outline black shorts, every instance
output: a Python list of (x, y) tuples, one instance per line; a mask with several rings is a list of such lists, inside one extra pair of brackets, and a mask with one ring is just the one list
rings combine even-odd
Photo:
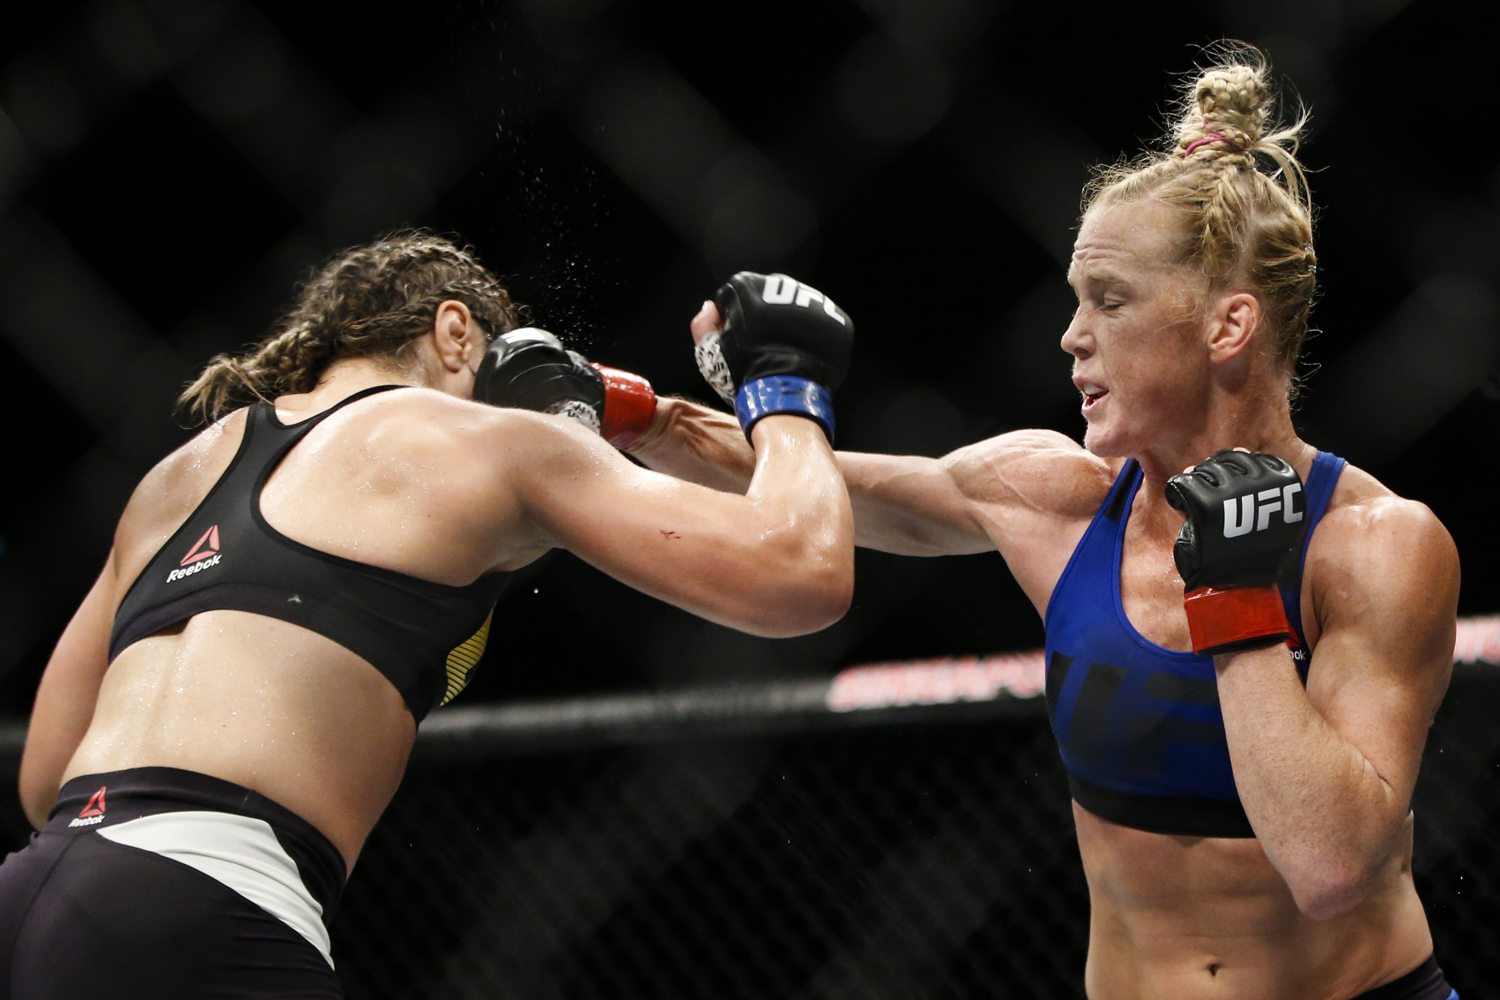
[(342, 994), (329, 951), (327, 926), (342, 890), (346, 870), (340, 853), (310, 824), (263, 796), (231, 783), (184, 770), (150, 767), (79, 777), (64, 785), (47, 827), (0, 865), (0, 1000), (39, 1000), (73, 995), (98, 999), (227, 997), (339, 998)]
[(1458, 1000), (1458, 994), (1446, 980), (1434, 957), (1430, 956), (1424, 963), (1411, 972), (1397, 979), (1357, 996), (1352, 1000)]

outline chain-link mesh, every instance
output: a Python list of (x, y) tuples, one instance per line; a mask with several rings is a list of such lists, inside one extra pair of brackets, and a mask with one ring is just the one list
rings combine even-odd
[[(770, 736), (663, 742), (649, 746), (417, 761), (366, 848), (333, 926), (336, 958), (351, 998), (570, 1000), (592, 998), (1080, 998), (1088, 911), (1064, 776), (1043, 714), (1025, 716)], [(1416, 879), (1431, 919), (1439, 960), (1466, 1000), (1500, 996), (1500, 727), (1492, 722), (1500, 677), (1493, 667), (1461, 667), (1432, 734), (1417, 795)], [(18, 847), (26, 827), (13, 805), (0, 818), (0, 830)]]
[[(372, 840), (334, 928), (351, 997), (690, 998), (1081, 997), (1088, 900), (1073, 835), (1065, 778), (1043, 717), (978, 722), (503, 758), (414, 770)], [(1432, 919), (1439, 958), (1467, 1000), (1493, 995), (1500, 958), (1500, 734), (1489, 718), (1500, 684), (1491, 667), (1462, 671), (1432, 737), (1418, 797), (1417, 878)]]
[(1438, 960), (1464, 999), (1500, 998), (1500, 727), (1495, 720), (1500, 701), (1500, 672), (1493, 666), (1460, 664), (1437, 720), (1430, 733), (1415, 798), (1416, 836), (1414, 871), (1418, 890), (1426, 906)]
[(350, 996), (758, 998), (1079, 995), (1085, 939), (1086, 892), (1074, 844), (1066, 786), (1044, 717), (994, 723), (813, 735), (774, 741), (738, 739), (625, 750), (503, 759), (413, 772), (371, 842), (334, 927)]

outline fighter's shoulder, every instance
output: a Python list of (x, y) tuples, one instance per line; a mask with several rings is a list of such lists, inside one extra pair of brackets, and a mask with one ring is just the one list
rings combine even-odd
[(1431, 508), (1420, 501), (1400, 496), (1365, 470), (1351, 464), (1346, 466), (1332, 495), (1318, 532), (1348, 541), (1358, 540), (1358, 548), (1403, 547), (1415, 544), (1453, 546), (1447, 531)]
[(1090, 453), (1076, 441), (1058, 432), (1036, 428), (1005, 433), (954, 451), (943, 460), (959, 489), (974, 502), (1022, 502), (1063, 516), (1092, 515), (1107, 494), (1117, 471), (1110, 461)]
[[(573, 420), (558, 416), (464, 400), (436, 390), (418, 389), (391, 395), (386, 413), (371, 413), (380, 423), (379, 437), (387, 442), (386, 446), (444, 464), (442, 456), (452, 455), (460, 467), (475, 471), (513, 469), (516, 463), (540, 458), (556, 460), (569, 453), (585, 453), (594, 450), (601, 440)], [(475, 461), (476, 456), (484, 456), (487, 461)]]
[(1450, 535), (1433, 511), (1423, 502), (1400, 496), (1363, 469), (1350, 465), (1344, 470), (1309, 546), (1307, 570), (1321, 591), (1330, 596), (1380, 592), (1400, 604), (1420, 593), (1431, 595), (1456, 589), (1459, 569), (1457, 551)]
[(240, 409), (220, 418), (163, 458), (145, 474), (134, 491), (127, 507), (127, 514), (151, 511), (158, 507), (173, 508), (186, 504), (196, 504), (232, 461), (243, 436), (247, 409)]
[(243, 436), (247, 409), (239, 409), (217, 420), (159, 461), (144, 475), (131, 494), (116, 528), (114, 545), (121, 560), (138, 545), (158, 544), (193, 511), (232, 462)]

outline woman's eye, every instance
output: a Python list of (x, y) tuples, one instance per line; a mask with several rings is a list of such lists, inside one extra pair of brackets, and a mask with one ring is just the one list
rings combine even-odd
[(1121, 301), (1105, 300), (1102, 304), (1101, 308), (1105, 311), (1112, 311), (1121, 307), (1124, 303)]

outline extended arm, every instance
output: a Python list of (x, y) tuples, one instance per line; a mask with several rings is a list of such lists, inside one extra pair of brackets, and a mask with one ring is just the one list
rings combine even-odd
[[(995, 547), (974, 507), (991, 499), (984, 492), (995, 484), (987, 466), (992, 457), (1004, 458), (1016, 444), (1023, 448), (1037, 443), (1024, 438), (1039, 433), (1051, 439), (1044, 444), (1080, 451), (1075, 442), (1043, 432), (1024, 432), (1013, 441), (1009, 435), (953, 453), (944, 459), (839, 452), (838, 464), (847, 482), (854, 511), (858, 545), (907, 555), (939, 555), (988, 551)], [(742, 493), (748, 488), (756, 459), (731, 415), (682, 399), (661, 399), (649, 429), (629, 448), (633, 455), (653, 470), (717, 490)], [(707, 302), (689, 324), (696, 343), (722, 329), (716, 303)]]
[[(1051, 431), (1027, 430), (1000, 435), (937, 458), (837, 451), (836, 458), (849, 490), (859, 546), (904, 555), (931, 556), (991, 551), (998, 546), (990, 530), (1029, 520), (1030, 516), (1074, 518), (1092, 513), (1109, 481), (1107, 468), (1070, 439)], [(718, 490), (743, 493), (754, 468), (754, 456), (732, 416), (684, 399), (662, 399), (651, 428), (631, 450), (631, 454), (656, 471)]]
[[(839, 452), (836, 459), (849, 489), (854, 513), (857, 545), (906, 555), (938, 555), (987, 551), (995, 548), (975, 515), (971, 501), (954, 477), (954, 462), (946, 459)], [(632, 454), (653, 470), (721, 491), (743, 493), (748, 487), (756, 458), (732, 416), (680, 398), (661, 401), (651, 430), (632, 450)]]
[[(855, 524), (855, 545), (898, 554), (924, 557), (1000, 550), (1011, 571), (1039, 611), (1045, 610), (1052, 588), (1111, 483), (1110, 467), (1065, 436), (1050, 431), (1024, 430), (1001, 435), (959, 449), (941, 458), (841, 452), (835, 455), (848, 489)], [(718, 490), (742, 491), (747, 484), (753, 455), (729, 415), (683, 400), (662, 400), (652, 428), (630, 452), (652, 469)]]
[(1361, 903), (1409, 834), (1407, 820), (1426, 733), (1447, 686), (1451, 668), (1459, 574), (1456, 550), (1442, 525), (1421, 505), (1389, 497), (1326, 518), (1310, 550), (1306, 580), (1312, 583), (1321, 633), (1305, 690), (1283, 645), (1215, 657), (1224, 723), (1240, 796), (1264, 851), (1287, 882), (1302, 912), (1317, 919), (1335, 916)]

